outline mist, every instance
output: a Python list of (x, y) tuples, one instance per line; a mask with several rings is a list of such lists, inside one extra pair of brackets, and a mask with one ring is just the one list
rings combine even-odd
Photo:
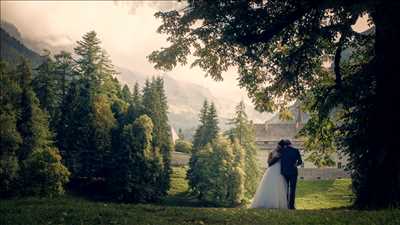
[[(71, 51), (76, 42), (88, 31), (95, 30), (102, 42), (103, 47), (107, 50), (114, 64), (148, 76), (161, 75), (165, 72), (155, 70), (146, 58), (151, 52), (167, 45), (166, 36), (157, 33), (156, 31), (161, 22), (154, 17), (155, 12), (176, 9), (182, 9), (186, 4), (172, 1), (160, 2), (147, 2), (101, 1), (97, 2), (87, 1), (78, 2), (72, 1), (53, 2), (43, 1), (1, 1), (1, 19), (14, 24), (21, 33), (22, 37), (32, 42), (39, 41), (43, 42), (55, 49), (64, 49)], [(249, 102), (245, 91), (238, 87), (236, 70), (231, 69), (224, 74), (224, 82), (216, 82), (208, 77), (204, 77), (204, 73), (199, 67), (191, 68), (189, 63), (185, 66), (178, 66), (173, 70), (167, 73), (176, 79), (194, 83), (206, 87), (217, 97), (228, 97), (239, 100), (243, 99)]]

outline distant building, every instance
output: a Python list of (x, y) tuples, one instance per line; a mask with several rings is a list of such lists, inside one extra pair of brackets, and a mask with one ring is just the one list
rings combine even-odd
[[(308, 114), (302, 111), (298, 102), (293, 105), (289, 109), (292, 115), (292, 120), (281, 120), (277, 114), (274, 117), (262, 124), (254, 124), (255, 131), (256, 137), (256, 143), (260, 151), (258, 155), (259, 159), (262, 164), (266, 164), (266, 159), (270, 151), (274, 150), (281, 139), (288, 139), (292, 142), (293, 146), (299, 149), (303, 157), (304, 163), (301, 167), (310, 168), (316, 168), (312, 163), (305, 160), (306, 156), (304, 154), (304, 139), (296, 137), (299, 131), (302, 129), (309, 118)], [(346, 161), (345, 157), (341, 157), (336, 154), (332, 156), (336, 163), (336, 167), (341, 168), (346, 165)]]

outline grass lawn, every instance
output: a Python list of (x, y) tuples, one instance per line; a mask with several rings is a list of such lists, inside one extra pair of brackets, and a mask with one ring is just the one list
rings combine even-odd
[[(297, 189), (296, 202), (297, 209), (316, 209), (339, 208), (347, 207), (351, 205), (351, 199), (352, 195), (351, 190), (351, 183), (350, 179), (341, 179), (337, 180), (327, 180), (309, 181), (299, 180)], [(186, 169), (183, 167), (173, 167), (173, 174), (171, 177), (171, 188), (168, 196), (163, 203), (164, 205), (177, 206), (197, 206), (202, 205), (197, 200), (190, 197), (187, 192), (188, 186), (187, 180), (185, 179), (186, 175)]]
[(81, 198), (66, 196), (53, 199), (46, 199), (30, 198), (0, 201), (0, 225), (26, 224), (111, 224), (164, 225), (207, 224), (220, 225), (227, 224), (238, 225), (279, 224), (324, 224), (328, 225), (343, 224), (355, 225), (366, 224), (400, 224), (400, 210), (360, 211), (343, 208), (349, 205), (350, 193), (349, 186), (350, 180), (322, 181), (299, 181), (297, 204), (299, 211), (234, 208), (220, 208), (186, 207), (181, 206), (197, 206), (202, 204), (193, 199), (187, 197), (187, 183), (184, 179), (186, 169), (180, 168), (174, 168), (174, 173), (172, 177), (172, 187), (168, 196), (162, 204), (121, 204), (89, 201)]

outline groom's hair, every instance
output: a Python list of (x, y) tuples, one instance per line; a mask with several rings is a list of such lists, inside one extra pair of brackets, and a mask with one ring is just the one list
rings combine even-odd
[(283, 139), (281, 139), (278, 143), (279, 146), (284, 147), (286, 146), (286, 141)]
[(289, 139), (285, 139), (284, 141), (286, 146), (288, 146), (292, 144), (290, 140)]

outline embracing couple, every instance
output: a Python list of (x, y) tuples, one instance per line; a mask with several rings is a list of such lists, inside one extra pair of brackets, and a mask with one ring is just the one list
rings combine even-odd
[(295, 195), (298, 172), (297, 167), (303, 163), (301, 157), (299, 150), (293, 147), (292, 146), (290, 140), (280, 140), (275, 150), (270, 153), (268, 157), (268, 168), (264, 174), (258, 187), (254, 198), (251, 205), (251, 208), (265, 208), (288, 209), (295, 209)]

